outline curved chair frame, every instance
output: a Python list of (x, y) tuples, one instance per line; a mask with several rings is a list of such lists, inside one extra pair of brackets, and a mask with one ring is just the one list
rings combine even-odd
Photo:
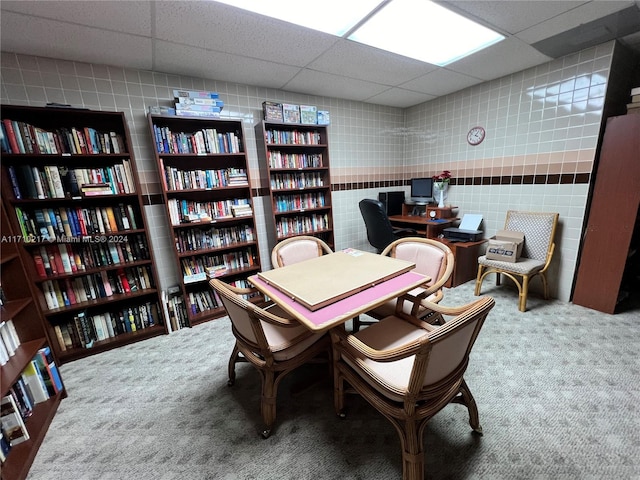
[[(448, 307), (432, 304), (430, 308), (438, 318), (436, 326), (399, 312), (352, 336), (340, 329), (331, 330), (334, 372), (334, 407), (338, 416), (345, 417), (345, 382), (393, 424), (401, 439), (403, 472), (403, 480), (424, 480), (424, 432), (428, 421), (449, 403), (460, 403), (468, 408), (470, 426), (475, 433), (482, 433), (477, 406), (472, 394), (463, 377), (468, 365), (470, 352), (486, 318), (495, 303), (491, 297), (484, 297), (463, 307)], [(455, 316), (445, 321), (444, 315)]]
[(269, 437), (276, 419), (277, 389), (282, 378), (293, 370), (323, 354), (330, 360), (331, 348), (328, 334), (313, 333), (301, 325), (298, 321), (280, 316), (284, 312), (274, 304), (261, 308), (244, 299), (240, 295), (255, 293), (256, 289), (232, 287), (218, 279), (211, 279), (209, 284), (218, 294), (232, 323), (232, 330), (236, 341), (228, 364), (229, 386), (235, 384), (235, 363), (240, 362), (249, 362), (259, 371), (262, 381), (260, 408), (264, 425), (261, 430), (261, 435), (265, 438)]
[[(421, 318), (428, 316), (431, 312), (427, 305), (440, 302), (444, 295), (443, 288), (453, 272), (455, 258), (450, 248), (446, 245), (436, 240), (419, 237), (404, 237), (393, 242), (385, 248), (381, 254), (392, 257), (417, 262), (414, 271), (429, 276), (432, 280), (424, 286), (409, 292), (412, 297), (421, 301), (419, 302), (403, 302), (403, 311), (407, 314)], [(394, 313), (398, 300), (391, 300), (383, 305), (368, 312), (369, 316), (379, 320)], [(421, 263), (419, 257), (421, 248), (435, 249), (435, 253), (440, 257), (433, 265)], [(353, 332), (359, 331), (361, 325), (372, 324), (373, 322), (355, 317), (353, 321)]]
[[(321, 239), (313, 236), (300, 235), (295, 237), (288, 238), (276, 244), (272, 250), (271, 257), (272, 268), (279, 268), (289, 264), (296, 263), (300, 261), (321, 256), (325, 254), (329, 254), (333, 252), (329, 245)], [(292, 253), (293, 261), (285, 261), (281, 252), (288, 252), (297, 247), (302, 248), (301, 252)]]
[[(505, 230), (523, 231), (528, 229), (531, 233), (525, 232), (525, 244), (522, 257), (515, 263), (487, 260), (485, 255), (478, 258), (478, 269), (474, 294), (479, 297), (481, 291), (481, 287), (486, 275), (496, 273), (496, 285), (501, 285), (501, 275), (505, 275), (513, 281), (518, 289), (519, 300), (518, 309), (525, 313), (530, 281), (537, 276), (541, 279), (543, 290), (543, 296), (546, 301), (550, 298), (546, 273), (552, 259), (555, 248), (554, 237), (558, 221), (559, 213), (508, 211), (505, 223)], [(528, 248), (527, 241), (527, 236), (532, 237), (544, 228), (548, 228), (547, 245), (536, 249)], [(527, 219), (523, 222), (520, 218)]]

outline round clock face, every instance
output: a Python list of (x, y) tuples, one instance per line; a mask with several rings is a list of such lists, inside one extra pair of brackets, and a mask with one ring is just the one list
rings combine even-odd
[(478, 145), (484, 140), (485, 136), (485, 131), (483, 127), (478, 126), (471, 128), (467, 135), (467, 140), (470, 145)]
[(437, 214), (436, 211), (433, 210), (429, 212), (430, 219), (431, 218), (435, 218)]

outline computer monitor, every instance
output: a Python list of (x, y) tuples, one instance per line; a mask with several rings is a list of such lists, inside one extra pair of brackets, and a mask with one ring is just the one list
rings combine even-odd
[(433, 179), (429, 177), (430, 178), (412, 178), (410, 181), (410, 194), (411, 200), (414, 204), (425, 205), (433, 202)]

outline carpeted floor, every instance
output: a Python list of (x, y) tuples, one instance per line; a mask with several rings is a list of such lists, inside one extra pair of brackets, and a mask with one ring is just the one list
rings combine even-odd
[[(259, 376), (248, 364), (239, 364), (236, 385), (227, 387), (227, 363), (233, 342), (228, 320), (222, 319), (66, 364), (60, 367), (68, 392), (29, 473), (28, 480), (175, 480), (288, 480), (355, 479), (380, 480), (401, 479), (400, 444), (396, 433), (388, 421), (357, 396), (348, 397), (349, 413), (346, 419), (338, 419), (333, 411), (332, 388), (326, 366), (307, 365), (283, 381), (279, 392), (277, 428), (269, 439), (259, 438)], [(496, 297), (496, 305), (488, 318), (473, 351), (466, 379), (478, 403), (484, 437), (472, 436), (465, 407), (450, 404), (429, 423), (425, 437), (427, 479), (636, 479), (640, 477), (640, 364), (638, 353), (640, 334), (640, 309), (610, 316), (570, 304), (531, 298), (526, 313), (517, 312), (517, 293), (505, 287), (497, 288), (486, 282), (482, 292)], [(473, 281), (445, 293), (444, 305), (462, 304), (473, 299)], [(322, 379), (309, 387), (310, 379)]]

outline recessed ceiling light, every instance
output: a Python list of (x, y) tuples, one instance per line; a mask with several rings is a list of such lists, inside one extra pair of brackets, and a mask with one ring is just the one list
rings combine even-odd
[(393, 0), (382, 8), (347, 38), (352, 40), (385, 50), (440, 66), (446, 65), (500, 41), (505, 37), (452, 11), (426, 0)]
[(504, 36), (428, 0), (324, 0), (312, 10), (307, 5), (304, 9), (299, 0), (216, 0), (222, 3), (334, 35), (346, 37), (351, 40), (439, 66), (446, 65), (503, 40)]
[(382, 0), (324, 0), (315, 3), (305, 2), (298, 0), (217, 0), (218, 2), (282, 20), (302, 26), (338, 36), (343, 36), (380, 4)]

